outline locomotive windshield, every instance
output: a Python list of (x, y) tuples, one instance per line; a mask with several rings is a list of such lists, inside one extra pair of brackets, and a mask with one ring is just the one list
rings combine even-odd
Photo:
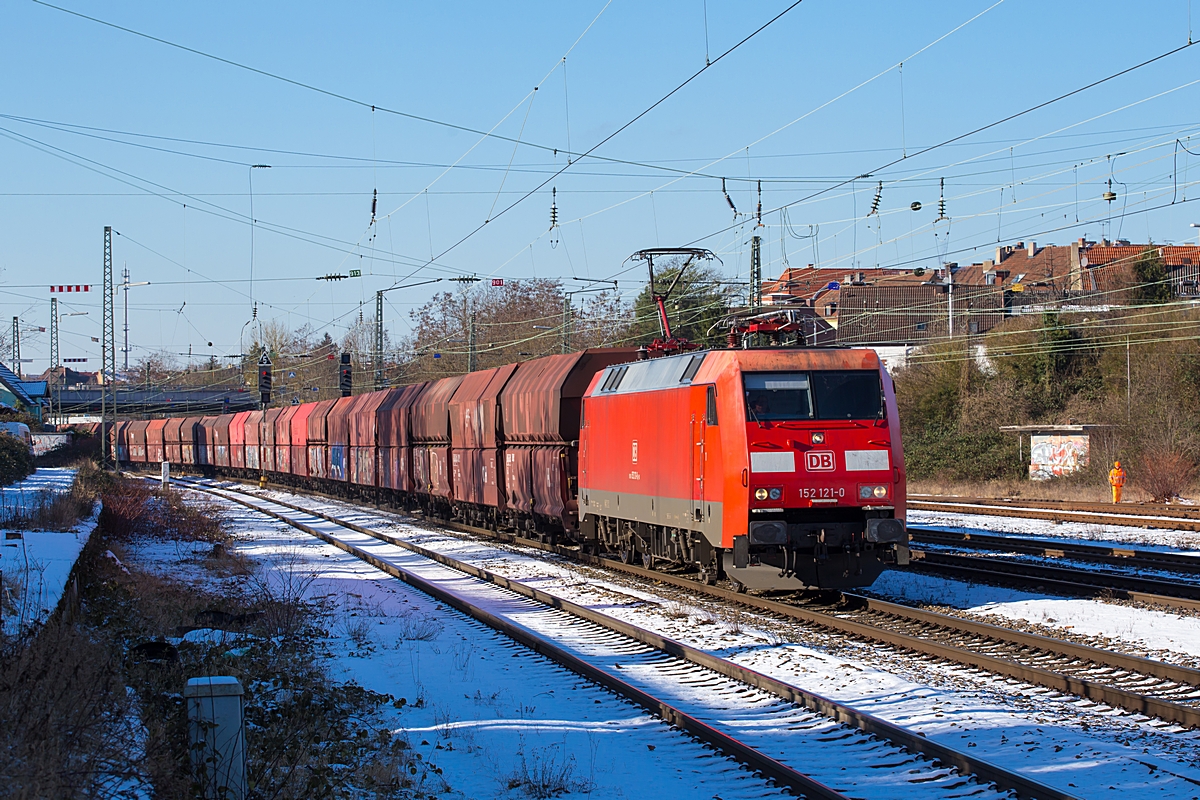
[(882, 416), (883, 410), (879, 372), (866, 370), (835, 371), (752, 373), (744, 373), (743, 377), (748, 421), (777, 421), (815, 419), (824, 420), (875, 419)]

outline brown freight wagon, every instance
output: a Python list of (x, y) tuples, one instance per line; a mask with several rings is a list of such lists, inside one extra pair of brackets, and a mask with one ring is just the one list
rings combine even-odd
[(410, 426), (410, 408), (426, 387), (427, 383), (420, 383), (389, 390), (377, 411), (378, 474), (379, 485), (403, 492), (410, 492), (414, 490), (411, 465)]
[(463, 378), (449, 405), (451, 433), (451, 468), (455, 499), (459, 502), (504, 510), (507, 504), (503, 486), (503, 479), (498, 399), (502, 390), (518, 369), (517, 363), (468, 374)]
[(285, 409), (281, 407), (268, 409), (264, 411), (261, 424), (260, 453), (261, 469), (265, 472), (276, 472), (275, 457), (276, 433), (276, 421)]
[(332, 480), (343, 481), (347, 480), (347, 464), (349, 445), (350, 414), (360, 398), (351, 396), (337, 399), (326, 415), (327, 445), (327, 477)]
[(570, 531), (577, 525), (576, 479), (577, 455), (582, 397), (595, 374), (610, 365), (631, 361), (636, 358), (636, 349), (597, 349), (546, 357), (522, 363), (500, 394), (501, 423), (504, 439), (504, 483), (510, 507), (526, 513), (559, 521)]
[(316, 403), (307, 420), (307, 460), (309, 477), (323, 479), (328, 477), (327, 430), (326, 419), (336, 400), (325, 400)]
[(164, 459), (174, 464), (183, 464), (181, 441), (181, 431), (186, 418), (169, 418), (163, 429)]
[(349, 436), (348, 481), (359, 486), (378, 486), (376, 467), (377, 461), (377, 440), (378, 424), (377, 413), (380, 406), (390, 396), (388, 391), (378, 391), (364, 394), (358, 396), (359, 401), (354, 405), (349, 418)]
[(165, 460), (164, 432), (168, 419), (156, 419), (149, 422), (146, 431), (146, 463), (159, 463)]
[(215, 434), (216, 416), (205, 416), (200, 418), (199, 422), (196, 427), (196, 464), (202, 466), (210, 466), (215, 464)]
[(146, 463), (146, 429), (149, 423), (148, 419), (128, 422), (125, 432), (128, 450), (127, 461), (134, 463)]
[(300, 405), (286, 406), (274, 421), (274, 467), (276, 472), (289, 475), (291, 471), (290, 465), (291, 419), (301, 407)]
[(181, 455), (181, 463), (188, 465), (198, 465), (200, 456), (198, 444), (201, 436), (200, 427), (203, 417), (196, 416), (185, 418), (180, 431)]
[(116, 444), (116, 455), (118, 461), (125, 462), (129, 462), (128, 429), (131, 421), (118, 421), (115, 428), (116, 434), (115, 438)]
[(450, 454), (449, 403), (464, 376), (456, 376), (435, 381), (428, 384), (410, 408), (410, 430), (414, 488), (414, 493), (434, 496), (449, 502), (453, 497), (452, 477), (450, 471)]
[(231, 467), (231, 462), (229, 449), (230, 439), (230, 426), (233, 420), (233, 415), (225, 414), (215, 417), (212, 427), (213, 443), (213, 459), (211, 463), (215, 466), (227, 468)]

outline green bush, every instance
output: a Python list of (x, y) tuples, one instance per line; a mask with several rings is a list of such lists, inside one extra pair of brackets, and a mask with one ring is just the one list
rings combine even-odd
[(22, 440), (8, 434), (0, 434), (0, 485), (7, 485), (23, 479), (35, 471), (35, 466), (31, 448)]

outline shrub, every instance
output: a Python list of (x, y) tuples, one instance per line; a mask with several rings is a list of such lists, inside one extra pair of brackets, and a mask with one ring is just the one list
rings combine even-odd
[(35, 471), (34, 459), (30, 447), (24, 442), (16, 437), (0, 433), (0, 485), (8, 485), (27, 477)]
[(1136, 469), (1132, 476), (1132, 483), (1150, 494), (1155, 502), (1165, 502), (1179, 496), (1190, 484), (1197, 474), (1197, 465), (1190, 457), (1174, 448), (1160, 446), (1145, 449), (1136, 460)]

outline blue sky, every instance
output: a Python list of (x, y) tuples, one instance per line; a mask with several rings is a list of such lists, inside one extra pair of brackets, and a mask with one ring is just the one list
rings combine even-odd
[[(643, 3), (402, 4), (61, 2), (72, 10), (375, 105), (539, 144), (544, 150), (404, 118), (229, 66), (25, 0), (8, 0), (0, 33), (0, 319), (19, 314), (24, 328), (49, 326), (49, 284), (100, 283), (102, 226), (115, 227), (114, 260), (148, 285), (130, 291), (131, 360), (148, 351), (237, 354), (251, 307), (250, 180), (254, 191), (254, 296), (262, 316), (341, 334), (359, 311), (373, 314), (374, 292), (397, 282), (456, 276), (613, 278), (634, 294), (643, 276), (623, 261), (643, 247), (694, 244), (716, 251), (729, 278), (745, 277), (759, 179), (763, 185), (765, 273), (815, 262), (840, 268), (980, 261), (1000, 242), (1065, 243), (1078, 236), (1184, 241), (1195, 234), (1200, 173), (1199, 143), (1200, 45), (1022, 117), (876, 172), (881, 165), (1035, 105), (1188, 43), (1189, 0), (1142, 3), (1041, 3), (1022, 0), (913, 4), (806, 0), (594, 153), (637, 165), (583, 159), (501, 217), (496, 215), (567, 164), (566, 150), (585, 152), (704, 66), (706, 49), (713, 59), (786, 7), (786, 3), (683, 2)], [(62, 321), (62, 355), (99, 361), (100, 295), (64, 298), (62, 311), (88, 311)], [(388, 294), (386, 316), (393, 339), (406, 333), (408, 312), (444, 284)], [(31, 330), (21, 338), (26, 373), (47, 367), (48, 336)], [(934, 224), (941, 177), (951, 222)], [(361, 268), (364, 277), (329, 284), (314, 278)], [(560, 228), (548, 231), (552, 187), (557, 189)], [(883, 182), (879, 216), (867, 216), (878, 182)], [(1111, 177), (1119, 199), (1111, 205), (1099, 199)], [(721, 176), (741, 216), (735, 219), (721, 193)], [(374, 191), (379, 193), (376, 225), (369, 225)], [(482, 230), (445, 252), (490, 217)]]

